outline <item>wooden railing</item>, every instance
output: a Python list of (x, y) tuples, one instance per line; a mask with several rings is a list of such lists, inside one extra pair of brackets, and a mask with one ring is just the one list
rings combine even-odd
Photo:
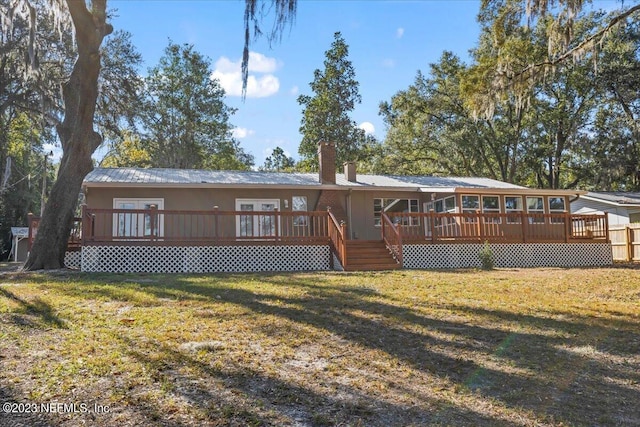
[[(68, 251), (79, 251), (82, 244), (82, 218), (78, 217), (74, 217), (67, 248)], [(29, 212), (28, 217), (29, 230), (28, 235), (28, 251), (30, 251), (34, 240), (36, 236), (41, 217), (40, 219)]]
[(209, 211), (179, 211), (159, 210), (153, 209), (93, 209), (85, 208), (83, 214), (83, 244), (139, 242), (162, 244), (176, 243), (189, 244), (243, 242), (258, 242), (262, 241), (305, 244), (318, 243), (326, 244), (328, 240), (327, 212), (236, 211), (221, 211), (216, 209)]
[(340, 224), (329, 208), (328, 213), (328, 231), (330, 246), (332, 251), (337, 257), (343, 268), (347, 268), (347, 240), (346, 225), (343, 221)]
[(440, 213), (430, 212), (428, 213), (387, 213), (392, 223), (399, 228), (404, 242), (423, 242), (482, 241), (511, 243), (516, 242), (526, 243), (549, 242), (609, 241), (607, 215), (581, 215), (568, 213), (540, 214), (519, 212), (507, 213)]
[(391, 252), (398, 263), (402, 265), (403, 256), (402, 241), (403, 243), (401, 228), (395, 225), (385, 213), (381, 213), (381, 229), (382, 239), (385, 243), (387, 247)]

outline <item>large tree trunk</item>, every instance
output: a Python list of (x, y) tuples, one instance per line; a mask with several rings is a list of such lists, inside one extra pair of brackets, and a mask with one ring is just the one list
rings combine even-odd
[(106, 0), (93, 0), (91, 12), (86, 8), (85, 1), (67, 0), (67, 5), (75, 27), (78, 56), (70, 77), (63, 87), (63, 95), (65, 107), (65, 119), (57, 128), (63, 151), (59, 172), (46, 205), (33, 246), (24, 268), (28, 270), (53, 269), (64, 267), (64, 258), (71, 229), (75, 208), (83, 179), (93, 168), (91, 156), (101, 143), (101, 137), (93, 128), (94, 116), (98, 91), (98, 78), (100, 71), (100, 46), (104, 37), (112, 32), (112, 27), (106, 23)]

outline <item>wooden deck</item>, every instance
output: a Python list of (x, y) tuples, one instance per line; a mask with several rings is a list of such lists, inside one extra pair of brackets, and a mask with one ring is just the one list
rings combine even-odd
[[(91, 209), (84, 206), (81, 218), (76, 218), (70, 239), (70, 248), (80, 248), (85, 246), (219, 246), (300, 245), (327, 245), (345, 270), (362, 270), (393, 269), (403, 265), (403, 245), (410, 244), (426, 245), (460, 243), (574, 243), (609, 242), (607, 215), (544, 214), (515, 212), (506, 214), (492, 213), (382, 213), (379, 241), (349, 241), (346, 225), (338, 221), (331, 211), (287, 212), (221, 211), (216, 209), (209, 211), (176, 211), (152, 209), (139, 210), (119, 209)], [(30, 243), (37, 232), (38, 218), (30, 217)]]

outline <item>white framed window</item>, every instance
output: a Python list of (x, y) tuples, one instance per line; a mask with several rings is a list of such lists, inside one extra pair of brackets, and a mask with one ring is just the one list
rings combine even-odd
[(507, 223), (521, 223), (521, 218), (520, 214), (523, 210), (523, 200), (522, 196), (504, 196), (505, 212), (508, 214), (507, 219)]
[[(461, 198), (462, 209), (462, 213), (476, 213), (480, 208), (480, 197), (476, 195), (462, 195)], [(464, 222), (475, 222), (476, 220), (475, 218), (471, 218), (467, 217)]]
[[(276, 226), (280, 224), (275, 222), (279, 220), (274, 214), (251, 214), (243, 215), (241, 214), (236, 216), (236, 237), (251, 238), (276, 237)], [(236, 199), (236, 210), (243, 212), (272, 212), (280, 208), (280, 199)]]
[[(500, 196), (495, 196), (490, 195), (486, 196), (482, 196), (482, 213), (500, 214)], [(487, 219), (487, 222), (500, 223), (501, 221), (500, 217), (491, 217)]]
[[(549, 197), (548, 200), (549, 209), (549, 213), (554, 214), (560, 214), (566, 212), (565, 205), (565, 197)], [(556, 223), (560, 223), (564, 222), (564, 219), (560, 217), (552, 217), (550, 222)]]
[(543, 214), (544, 214), (544, 202), (543, 197), (537, 196), (533, 197), (526, 197), (527, 208), (527, 212), (533, 214), (537, 214), (529, 220), (532, 223), (543, 223), (545, 222)]
[[(122, 238), (141, 237), (162, 237), (164, 234), (164, 216), (160, 213), (133, 213), (119, 212), (113, 214), (113, 236)], [(140, 198), (113, 198), (113, 208), (120, 210), (151, 210), (153, 206), (159, 211), (164, 210), (164, 199)]]
[[(393, 213), (419, 213), (419, 205), (417, 199), (409, 199), (375, 198), (373, 199), (374, 221), (374, 225), (377, 227), (381, 226), (382, 212), (383, 212), (392, 218)], [(419, 221), (418, 218), (410, 217), (401, 217), (401, 220), (397, 222), (403, 225), (419, 225)]]
[[(292, 211), (297, 212), (304, 212), (308, 211), (307, 196), (292, 196)], [(293, 226), (304, 226), (308, 225), (308, 216), (304, 215), (294, 217), (293, 222)]]

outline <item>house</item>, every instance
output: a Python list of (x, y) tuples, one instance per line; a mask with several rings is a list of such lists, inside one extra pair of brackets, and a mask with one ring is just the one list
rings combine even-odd
[(570, 205), (572, 213), (583, 214), (608, 213), (610, 227), (611, 226), (623, 225), (631, 223), (640, 223), (640, 193), (624, 192), (589, 192), (580, 196), (580, 198), (573, 200)]
[(318, 147), (320, 173), (286, 173), (123, 168), (94, 170), (85, 179), (83, 186), (85, 202), (82, 219), (81, 268), (86, 271), (152, 271), (175, 272), (327, 270), (331, 269), (364, 270), (400, 268), (459, 268), (480, 266), (478, 252), (485, 241), (491, 242), (497, 265), (514, 267), (549, 266), (606, 265), (612, 262), (605, 215), (573, 215), (568, 212), (570, 201), (585, 193), (572, 190), (536, 190), (484, 178), (448, 178), (428, 176), (387, 176), (358, 174), (354, 163), (347, 163), (339, 174), (335, 166), (335, 144), (321, 142)]

